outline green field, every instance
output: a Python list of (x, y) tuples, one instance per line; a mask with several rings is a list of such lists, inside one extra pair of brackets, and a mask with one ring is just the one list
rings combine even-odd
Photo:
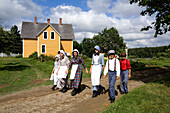
[(168, 77), (160, 79), (158, 79), (151, 83), (149, 83), (128, 93), (128, 94), (123, 96), (114, 103), (105, 111), (102, 113), (170, 113), (170, 76), (168, 76)]

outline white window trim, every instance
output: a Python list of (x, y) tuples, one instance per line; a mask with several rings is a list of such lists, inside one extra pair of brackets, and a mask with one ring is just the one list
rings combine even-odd
[[(53, 31), (51, 31), (50, 34), (50, 38), (51, 40), (55, 40), (55, 32)], [(54, 39), (51, 38), (51, 33), (53, 32), (54, 34)]]
[[(41, 53), (44, 54), (46, 53), (46, 44), (41, 44)], [(45, 52), (42, 52), (42, 46), (45, 45)]]
[[(43, 34), (43, 39), (46, 40), (48, 39), (48, 31), (44, 31)], [(47, 39), (44, 39), (44, 32), (47, 32)]]

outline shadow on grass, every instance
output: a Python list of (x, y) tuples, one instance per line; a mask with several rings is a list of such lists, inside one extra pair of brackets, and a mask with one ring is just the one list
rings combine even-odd
[(145, 83), (152, 82), (157, 79), (169, 76), (170, 74), (170, 67), (166, 66), (168, 67), (158, 68), (160, 67), (144, 67), (137, 70), (132, 73), (131, 81), (132, 80), (143, 81)]
[(165, 86), (170, 87), (170, 76), (168, 76), (158, 79), (154, 80), (153, 83), (155, 83), (164, 84)]
[(19, 71), (27, 69), (25, 68), (30, 68), (30, 66), (24, 65), (10, 65), (12, 66), (8, 66), (0, 67), (0, 71), (6, 71), (4, 70), (11, 71)]

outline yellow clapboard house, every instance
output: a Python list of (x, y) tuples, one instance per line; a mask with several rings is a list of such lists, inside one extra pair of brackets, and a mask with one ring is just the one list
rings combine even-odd
[(37, 17), (35, 17), (34, 20), (34, 22), (22, 22), (21, 37), (23, 40), (23, 57), (29, 57), (32, 53), (37, 52), (39, 57), (41, 54), (48, 55), (53, 55), (53, 56), (57, 55), (59, 50), (63, 50), (68, 54), (66, 55), (71, 55), (71, 54), (73, 50), (73, 40), (75, 39), (73, 30), (72, 25), (73, 24), (62, 24), (62, 18), (60, 18), (59, 23), (60, 24), (54, 23), (50, 23), (50, 19), (47, 19), (47, 23), (38, 23), (37, 21)]

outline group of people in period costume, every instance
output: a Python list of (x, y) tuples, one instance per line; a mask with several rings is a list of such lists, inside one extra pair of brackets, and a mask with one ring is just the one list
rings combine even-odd
[[(126, 53), (122, 53), (121, 55), (122, 59), (119, 61), (115, 56), (115, 51), (111, 49), (108, 53), (108, 59), (105, 66), (104, 59), (104, 55), (100, 53), (100, 47), (95, 45), (94, 49), (94, 53), (92, 57), (92, 61), (90, 70), (92, 87), (92, 98), (94, 98), (103, 92), (106, 89), (101, 85), (100, 84), (100, 80), (104, 69), (104, 74), (103, 78), (105, 78), (108, 72), (109, 84), (109, 89), (110, 95), (109, 93), (110, 98), (109, 99), (111, 103), (115, 101), (115, 86), (116, 80), (120, 78), (120, 93), (123, 94), (127, 94), (128, 92), (128, 80), (131, 76), (131, 69), (130, 62), (126, 57)], [(60, 91), (64, 93), (67, 92), (67, 89), (73, 89), (71, 93), (72, 97), (73, 96), (80, 92), (80, 88), (82, 79), (82, 74), (83, 70), (82, 66), (83, 66), (87, 74), (89, 73), (85, 64), (83, 60), (79, 55), (79, 51), (76, 49), (74, 49), (72, 54), (72, 58), (70, 62), (68, 58), (63, 50), (60, 50), (56, 56), (55, 57), (54, 67), (52, 71), (50, 80), (54, 80), (54, 85), (51, 89), (55, 90), (55, 88), (61, 89)], [(70, 83), (68, 86), (68, 75), (70, 72)]]

